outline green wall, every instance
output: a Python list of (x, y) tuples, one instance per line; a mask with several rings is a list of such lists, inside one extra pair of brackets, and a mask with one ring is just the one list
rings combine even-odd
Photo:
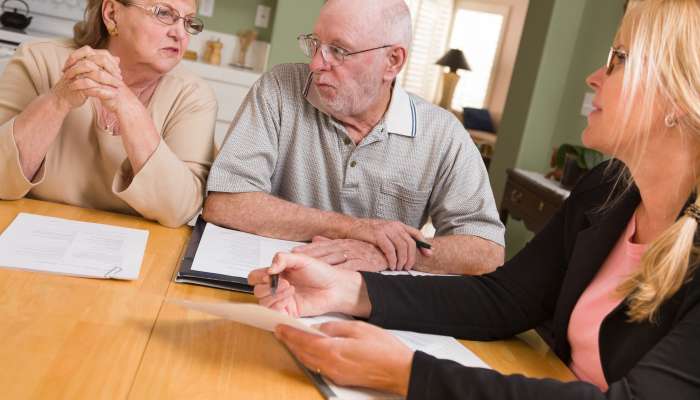
[(308, 59), (300, 51), (296, 39), (299, 34), (311, 32), (324, 0), (277, 0), (276, 16), (272, 34), (270, 54), (268, 62), (268, 69), (275, 65), (282, 63), (297, 62), (308, 62)]
[(275, 19), (275, 15), (277, 0), (216, 0), (214, 10), (213, 17), (202, 17), (207, 30), (211, 30), (234, 35), (241, 30), (253, 28), (258, 5), (264, 5), (272, 8), (269, 27), (265, 29), (255, 28), (258, 32), (258, 40), (270, 42)]
[[(491, 181), (496, 199), (499, 204), (503, 194), (506, 178), (505, 168), (514, 167), (543, 172), (547, 171), (552, 148), (564, 142), (580, 143), (579, 136), (587, 121), (579, 113), (586, 89), (585, 77), (602, 64), (622, 15), (622, 0), (531, 0), (507, 102), (498, 136), (498, 141), (490, 171)], [(510, 219), (507, 227), (506, 240), (508, 258), (519, 251), (532, 236), (521, 223)]]
[(583, 17), (583, 21), (598, 21), (595, 24), (591, 23), (583, 24), (575, 46), (574, 58), (572, 62), (558, 115), (558, 119), (551, 146), (558, 146), (563, 143), (581, 144), (581, 133), (588, 123), (586, 117), (579, 115), (585, 93), (593, 91), (585, 83), (585, 78), (605, 63), (608, 52), (623, 14), (622, 1), (597, 0), (587, 2)]

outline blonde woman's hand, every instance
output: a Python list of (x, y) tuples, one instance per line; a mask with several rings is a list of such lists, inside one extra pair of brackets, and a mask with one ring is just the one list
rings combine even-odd
[(311, 370), (326, 376), (338, 385), (366, 387), (399, 394), (406, 397), (408, 389), (414, 352), (389, 332), (375, 326), (359, 321), (324, 322), (319, 328), (326, 336), (312, 334), (284, 325), (277, 325), (275, 334), (301, 362)]
[[(335, 268), (319, 260), (300, 254), (278, 253), (274, 258), (270, 267), (252, 271), (248, 277), (248, 283), (254, 287), (254, 294), (263, 306), (286, 313), (295, 317), (319, 315), (330, 312), (342, 312), (349, 315), (367, 317), (371, 311), (368, 295), (362, 277), (359, 273)], [(274, 295), (271, 289), (271, 277), (274, 273), (279, 275), (278, 285)]]

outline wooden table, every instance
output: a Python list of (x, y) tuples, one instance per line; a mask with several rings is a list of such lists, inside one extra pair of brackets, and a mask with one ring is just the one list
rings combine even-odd
[[(68, 399), (215, 399), (322, 399), (320, 395), (284, 348), (270, 333), (187, 310), (169, 303), (166, 299), (181, 298), (209, 301), (255, 301), (250, 295), (174, 283), (172, 279), (190, 232), (189, 228), (171, 229), (134, 217), (25, 199), (18, 201), (0, 201), (0, 231), (4, 230), (18, 212), (22, 212), (143, 229), (150, 232), (140, 279), (128, 282), (78, 278), (0, 268), (0, 385), (4, 398), (19, 399), (63, 398)], [(498, 342), (461, 342), (502, 373), (522, 373), (528, 376), (573, 380), (573, 375), (551, 352), (536, 334), (530, 332), (516, 338)]]

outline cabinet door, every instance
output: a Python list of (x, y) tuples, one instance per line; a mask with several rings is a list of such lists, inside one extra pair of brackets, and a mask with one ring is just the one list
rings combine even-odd
[(1, 76), (6, 66), (10, 59), (11, 58), (0, 58), (0, 76)]
[(219, 81), (206, 80), (215, 93), (218, 103), (218, 110), (217, 121), (226, 122), (230, 123), (233, 119), (250, 88), (246, 86), (235, 84), (226, 83)]
[(230, 126), (230, 122), (217, 120), (215, 127), (215, 144), (216, 152), (218, 153), (223, 145), (224, 140)]

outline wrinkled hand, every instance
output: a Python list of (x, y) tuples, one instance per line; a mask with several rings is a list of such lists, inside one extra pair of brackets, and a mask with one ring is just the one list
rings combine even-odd
[(88, 45), (76, 50), (70, 54), (64, 65), (62, 77), (52, 89), (52, 93), (57, 97), (60, 103), (68, 109), (73, 109), (83, 105), (88, 97), (83, 88), (88, 82), (93, 80), (88, 76), (102, 75), (99, 71), (104, 70), (111, 75), (118, 76), (121, 80), (121, 73), (118, 66), (119, 62), (117, 58), (112, 57), (106, 50), (98, 50), (92, 49)]
[[(358, 219), (351, 227), (347, 233), (346, 238), (359, 240), (370, 243), (378, 247), (382, 252), (387, 260), (389, 269), (394, 270), (410, 269), (415, 265), (416, 257), (416, 245), (415, 240), (427, 241), (419, 230), (397, 221), (392, 221), (376, 219)], [(425, 249), (419, 249), (424, 256), (432, 256), (432, 251)]]
[[(305, 255), (284, 253), (278, 253), (274, 258), (270, 267), (252, 271), (248, 277), (248, 283), (254, 286), (254, 295), (258, 298), (261, 305), (276, 310), (284, 312), (295, 317), (319, 315), (333, 311), (334, 302), (338, 290), (336, 285), (344, 279), (341, 274), (348, 271), (338, 270), (325, 263)], [(280, 274), (276, 293), (272, 296), (270, 284), (270, 274)]]
[(375, 246), (369, 243), (354, 239), (337, 239), (333, 240), (322, 236), (317, 236), (312, 239), (312, 243), (296, 247), (291, 251), (296, 254), (304, 254), (308, 256), (316, 258), (333, 266), (340, 268), (356, 271), (368, 271), (375, 272), (384, 270), (388, 267), (388, 263), (383, 253)]
[(93, 97), (99, 100), (106, 110), (115, 113), (119, 107), (132, 103), (136, 97), (123, 81), (119, 65), (120, 61), (118, 57), (113, 56), (107, 50), (93, 49), (85, 45), (71, 54), (64, 65), (64, 74), (62, 78), (70, 92), (76, 96), (82, 96), (82, 103), (89, 97)]
[(319, 371), (338, 385), (366, 387), (396, 393), (406, 397), (410, 376), (413, 351), (391, 334), (375, 326), (360, 321), (343, 321), (341, 322), (328, 322), (319, 326), (320, 330), (331, 337), (325, 337), (307, 333), (285, 325), (279, 325), (276, 329), (275, 334), (303, 364), (313, 371)]

